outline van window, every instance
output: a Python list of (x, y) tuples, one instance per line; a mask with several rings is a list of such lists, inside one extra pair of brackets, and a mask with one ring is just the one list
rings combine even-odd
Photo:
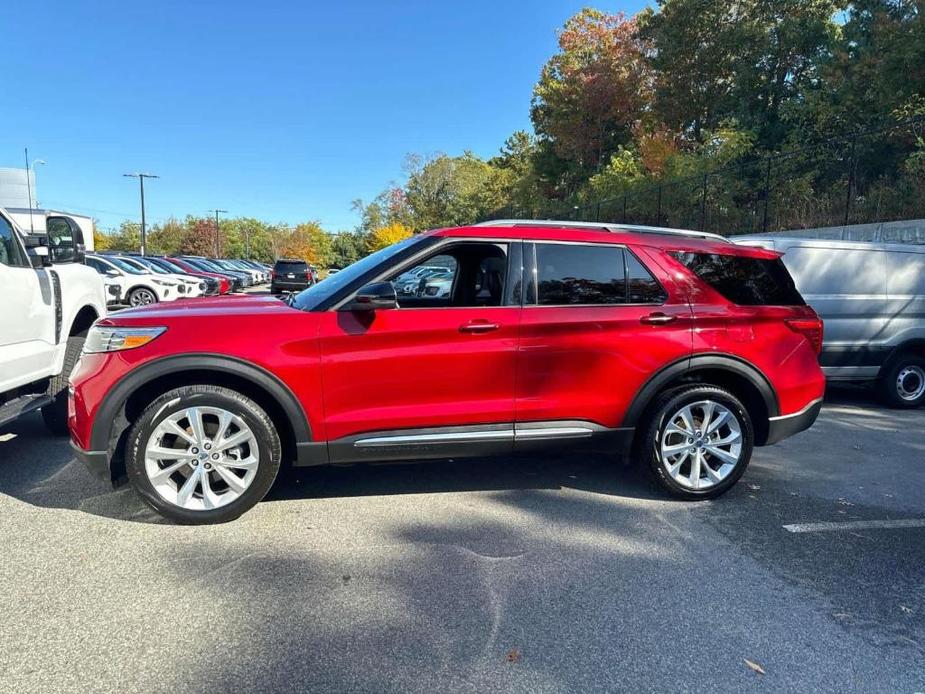
[(764, 259), (733, 255), (683, 252), (671, 254), (702, 280), (727, 299), (735, 304), (747, 306), (764, 305), (788, 306), (806, 305), (781, 259)]

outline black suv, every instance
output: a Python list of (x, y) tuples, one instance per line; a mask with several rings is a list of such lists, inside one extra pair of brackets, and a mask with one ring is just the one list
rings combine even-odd
[(278, 294), (285, 291), (301, 291), (312, 285), (314, 281), (311, 269), (305, 261), (294, 259), (277, 259), (271, 274), (271, 285), (270, 290), (272, 294)]

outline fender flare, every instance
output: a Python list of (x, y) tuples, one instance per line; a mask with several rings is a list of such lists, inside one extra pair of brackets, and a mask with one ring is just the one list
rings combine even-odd
[(776, 394), (768, 379), (758, 368), (746, 361), (733, 355), (720, 353), (694, 355), (671, 363), (664, 367), (646, 381), (637, 392), (624, 418), (623, 427), (635, 427), (653, 398), (672, 381), (694, 370), (707, 369), (725, 371), (744, 378), (757, 389), (761, 396), (770, 418), (779, 415), (779, 405)]
[(129, 372), (108, 391), (94, 417), (94, 422), (90, 437), (90, 448), (96, 451), (105, 451), (109, 449), (115, 423), (129, 397), (139, 388), (159, 377), (185, 370), (210, 371), (244, 378), (254, 383), (272, 396), (282, 409), (291, 425), (297, 445), (312, 442), (311, 430), (302, 405), (286, 384), (266, 369), (230, 356), (207, 353), (195, 353), (168, 357), (148, 362)]

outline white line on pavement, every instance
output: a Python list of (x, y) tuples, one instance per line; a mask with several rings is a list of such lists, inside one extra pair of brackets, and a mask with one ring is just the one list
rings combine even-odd
[(925, 519), (899, 519), (897, 520), (879, 520), (857, 521), (831, 522), (804, 523), (784, 525), (784, 529), (792, 533), (799, 533), (854, 530), (881, 529), (925, 528)]

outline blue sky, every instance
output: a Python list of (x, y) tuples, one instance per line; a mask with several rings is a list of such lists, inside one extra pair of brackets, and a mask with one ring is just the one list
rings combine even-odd
[[(466, 148), (489, 157), (515, 129), (528, 129), (531, 91), (543, 63), (556, 49), (556, 30), (587, 2), (565, 0), (364, 2), (181, 2), (158, 0), (150, 2), (32, 2), (9, 3), (5, 10), (0, 72), (3, 76), (3, 104), (0, 108), (0, 167), (22, 166), (24, 146), (48, 164), (37, 169), (38, 199), (46, 206), (94, 215), (105, 229), (138, 215), (137, 182), (120, 174), (141, 169), (162, 176), (146, 186), (148, 219), (155, 221), (219, 207), (238, 215), (288, 223), (317, 218), (329, 230), (352, 228), (357, 220), (349, 205), (354, 198), (371, 199), (391, 181), (401, 179), (401, 164), (407, 152), (459, 154)], [(595, 3), (600, 9), (636, 12), (643, 3)]]

